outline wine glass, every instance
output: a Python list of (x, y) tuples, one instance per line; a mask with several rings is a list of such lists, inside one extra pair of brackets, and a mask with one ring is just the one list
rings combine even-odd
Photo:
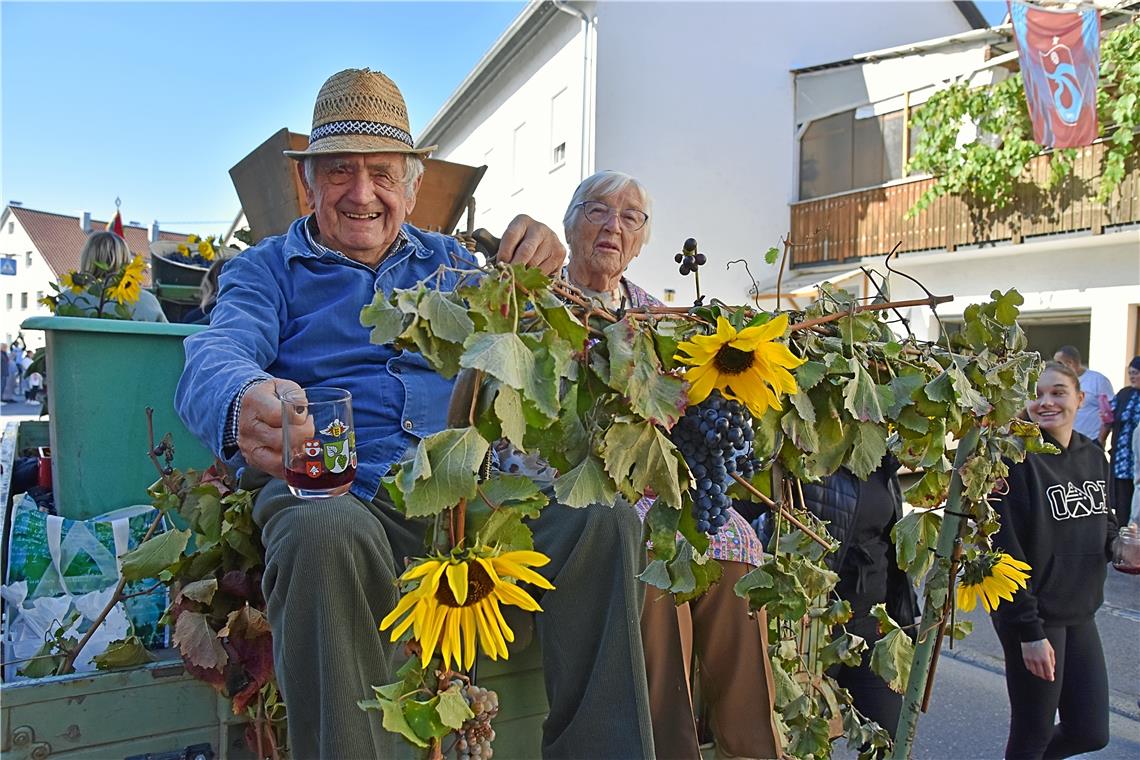
[(283, 463), (285, 478), (291, 492), (298, 497), (316, 499), (338, 496), (349, 491), (355, 476), (357, 463), (350, 391), (332, 387), (313, 387), (291, 390), (282, 395)]

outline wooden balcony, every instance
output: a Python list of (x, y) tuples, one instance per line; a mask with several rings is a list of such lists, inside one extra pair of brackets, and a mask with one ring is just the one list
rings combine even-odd
[(1125, 176), (1107, 206), (1095, 202), (1104, 147), (1100, 143), (1078, 150), (1072, 175), (1051, 191), (1042, 190), (1049, 171), (1046, 156), (1033, 159), (1028, 167), (1032, 182), (1024, 182), (1018, 190), (1016, 200), (1003, 209), (974, 208), (960, 197), (942, 196), (909, 221), (904, 214), (935, 181), (931, 178), (916, 179), (791, 204), (792, 267), (816, 266), (855, 260), (865, 256), (884, 255), (900, 242), (899, 252), (954, 250), (962, 246), (987, 245), (1005, 241), (1018, 243), (1032, 237), (1083, 231), (1098, 235), (1108, 229), (1140, 222), (1140, 163), (1134, 153), (1126, 165)]

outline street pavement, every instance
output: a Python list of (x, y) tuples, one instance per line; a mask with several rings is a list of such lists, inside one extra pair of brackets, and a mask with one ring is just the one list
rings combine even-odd
[(42, 405), (39, 401), (32, 403), (22, 402), (0, 402), (0, 416), (15, 419), (38, 419)]

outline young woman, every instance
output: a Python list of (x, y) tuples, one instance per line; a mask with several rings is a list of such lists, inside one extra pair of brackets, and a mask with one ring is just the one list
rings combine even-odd
[[(995, 502), (1002, 523), (994, 543), (1009, 554), (1028, 563), (1032, 569), (1028, 587), (994, 610), (992, 619), (1004, 650), (1011, 719), (1005, 758), (1062, 758), (1103, 748), (1108, 743), (1108, 686), (1104, 656), (1093, 616), (1103, 601), (1103, 587), (1116, 529), (1109, 496), (1110, 470), (1102, 448), (1072, 428), (1083, 396), (1076, 373), (1062, 364), (1049, 362), (1038, 380), (1035, 399), (1028, 403), (1029, 418), (1040, 426), (1045, 440), (1060, 449), (1059, 455), (1029, 454), (1023, 462), (1010, 467), (1007, 490)], [(1053, 722), (1059, 708), (1060, 724)]]

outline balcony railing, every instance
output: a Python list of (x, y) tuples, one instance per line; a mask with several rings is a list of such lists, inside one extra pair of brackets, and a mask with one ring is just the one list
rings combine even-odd
[(1140, 163), (1134, 154), (1127, 163), (1124, 178), (1106, 206), (1095, 201), (1104, 146), (1099, 143), (1079, 150), (1071, 176), (1052, 190), (1042, 190), (1049, 171), (1047, 157), (1041, 156), (1030, 161), (1029, 172), (1032, 180), (1019, 187), (1016, 199), (1003, 209), (973, 208), (959, 197), (942, 196), (915, 217), (906, 220), (905, 213), (935, 181), (928, 177), (791, 204), (792, 267), (837, 263), (887, 253), (898, 243), (900, 252), (943, 250), (952, 251), (963, 246), (991, 244), (1002, 241), (1017, 243), (1031, 237), (1082, 231), (1100, 235), (1107, 228), (1140, 222)]

